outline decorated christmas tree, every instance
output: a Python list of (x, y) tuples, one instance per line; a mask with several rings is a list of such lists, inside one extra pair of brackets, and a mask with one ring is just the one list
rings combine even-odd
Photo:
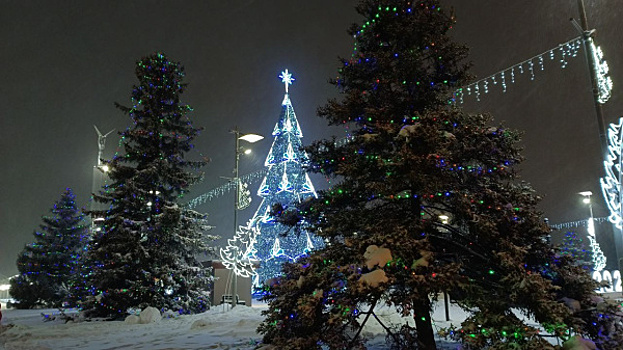
[(179, 206), (178, 201), (201, 176), (198, 169), (205, 162), (187, 160), (187, 154), (193, 147), (192, 142), (199, 132), (188, 117), (191, 107), (180, 102), (180, 97), (185, 89), (183, 67), (177, 62), (171, 61), (163, 53), (156, 53), (137, 61), (136, 73), (139, 83), (132, 89), (132, 107), (117, 106), (130, 117), (134, 124), (121, 134), (124, 153), (115, 155), (112, 160), (104, 162), (110, 168), (108, 184), (94, 199), (109, 205), (108, 210), (91, 213), (95, 217), (104, 218), (102, 230), (95, 236), (88, 255), (91, 270), (87, 278), (88, 294), (83, 303), (88, 315), (115, 318), (124, 317), (128, 309), (141, 309), (148, 306), (184, 313), (201, 312), (209, 307), (209, 293), (210, 273), (197, 262), (196, 254), (210, 249), (205, 243), (214, 237), (203, 235), (208, 228), (205, 216)]
[(573, 231), (566, 232), (562, 242), (560, 246), (561, 255), (571, 257), (575, 262), (579, 266), (587, 270), (590, 270), (592, 265), (592, 254), (590, 249), (587, 245), (584, 239), (578, 236), (577, 232)]
[(271, 213), (275, 207), (287, 208), (295, 206), (309, 198), (316, 198), (316, 193), (313, 185), (305, 169), (308, 162), (308, 156), (302, 148), (302, 140), (303, 135), (290, 98), (288, 86), (295, 80), (287, 69), (280, 75), (285, 86), (285, 95), (282, 102), (281, 113), (272, 133), (274, 139), (264, 164), (268, 171), (258, 190), (258, 196), (263, 198), (249, 225), (254, 229), (255, 239), (254, 248), (252, 252), (251, 260), (259, 261), (260, 266), (255, 277), (254, 285), (258, 287), (269, 279), (281, 275), (281, 267), (284, 262), (293, 262), (317, 247), (322, 246), (322, 240), (297, 226), (289, 227), (279, 222), (275, 221)]
[[(307, 148), (313, 169), (322, 172), (338, 183), (296, 209), (287, 210), (277, 218), (283, 223), (306, 222), (309, 230), (328, 241), (326, 246), (295, 263), (284, 265), (284, 276), (271, 284), (265, 321), (259, 326), (265, 342), (281, 349), (365, 349), (364, 324), (382, 322), (375, 316), (376, 306), (390, 307), (407, 319), (397, 324), (382, 324), (392, 349), (437, 349), (431, 311), (439, 295), (445, 293), (469, 315), (458, 328), (446, 330), (444, 334), (463, 343), (469, 349), (555, 349), (541, 334), (542, 330), (565, 342), (572, 333), (593, 340), (600, 349), (618, 349), (623, 340), (619, 306), (605, 302), (593, 292), (597, 285), (585, 271), (557, 253), (547, 240), (550, 230), (536, 207), (539, 198), (527, 184), (516, 181), (515, 166), (521, 162), (518, 132), (492, 125), (491, 116), (466, 114), (451, 103), (452, 92), (467, 82), (466, 49), (452, 41), (448, 31), (454, 26), (454, 16), (436, 1), (361, 0), (356, 9), (364, 17), (362, 26), (353, 26), (349, 32), (357, 40), (353, 57), (342, 60), (337, 79), (332, 82), (343, 94), (318, 110), (330, 125), (348, 125), (354, 136), (349, 142), (337, 146), (333, 140), (318, 141)], [(530, 320), (516, 316), (520, 313), (528, 316)]]
[(36, 306), (59, 307), (67, 300), (71, 290), (79, 278), (79, 270), (83, 253), (88, 241), (88, 225), (76, 204), (74, 195), (71, 189), (67, 188), (50, 211), (52, 215), (43, 217), (40, 229), (34, 232), (35, 241), (25, 246), (24, 250), (19, 255), (17, 261), (17, 267), (20, 274), (15, 278), (11, 280), (10, 295), (17, 301), (16, 306), (20, 308), (31, 308)]

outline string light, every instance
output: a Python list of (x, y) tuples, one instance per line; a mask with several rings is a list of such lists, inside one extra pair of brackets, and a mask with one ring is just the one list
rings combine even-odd
[[(540, 71), (545, 71), (545, 63), (544, 56), (549, 54), (550, 60), (555, 60), (557, 50), (560, 57), (560, 64), (563, 69), (567, 66), (569, 57), (573, 58), (577, 57), (578, 52), (582, 45), (582, 37), (577, 37), (559, 45), (555, 48), (539, 54), (519, 63), (476, 81), (463, 88), (457, 89), (454, 93), (453, 103), (464, 103), (464, 91), (467, 91), (467, 96), (471, 95), (472, 88), (476, 93), (476, 100), (480, 101), (479, 85), (483, 84), (485, 94), (489, 94), (488, 81), (496, 82), (496, 78), (502, 80), (501, 88), (504, 93), (507, 91), (506, 74), (510, 74), (510, 83), (515, 85), (515, 68), (518, 68), (520, 74), (524, 74), (524, 65), (527, 65), (531, 81), (535, 80), (536, 76), (534, 65), (534, 60), (538, 60)], [(604, 72), (601, 79), (604, 92), (604, 96), (607, 96), (608, 87), (608, 83), (611, 91), (612, 81), (607, 75), (608, 69), (600, 49), (596, 48), (593, 52), (595, 53), (596, 61), (605, 63), (599, 67), (599, 71)]]

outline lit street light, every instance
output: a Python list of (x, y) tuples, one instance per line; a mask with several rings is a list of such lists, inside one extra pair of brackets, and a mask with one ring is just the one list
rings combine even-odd
[[(250, 149), (243, 149), (240, 145), (240, 140), (242, 140), (250, 143), (254, 143), (263, 139), (263, 136), (256, 134), (245, 134), (241, 136), (237, 126), (231, 131), (235, 136), (235, 159), (234, 176), (231, 180), (234, 182), (235, 186), (234, 217), (234, 237), (238, 228), (237, 219), (237, 211), (244, 209), (249, 205), (248, 201), (241, 201), (241, 186), (239, 176), (239, 162), (241, 153), (248, 154), (252, 153)], [(232, 275), (231, 296), (231, 307), (234, 308), (237, 302), (237, 276), (233, 268), (230, 273)]]

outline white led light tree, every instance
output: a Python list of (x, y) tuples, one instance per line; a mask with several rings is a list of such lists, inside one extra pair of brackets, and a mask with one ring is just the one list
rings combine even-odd
[(228, 244), (226, 248), (220, 250), (220, 255), (224, 266), (228, 269), (232, 269), (236, 275), (244, 278), (249, 277), (255, 274), (253, 263), (249, 258), (255, 254), (254, 246), (256, 238), (252, 222), (250, 220), (246, 226), (240, 226), (233, 238), (228, 240)]
[(303, 135), (288, 93), (288, 87), (295, 80), (287, 69), (280, 75), (285, 87), (285, 95), (283, 100), (281, 113), (272, 133), (274, 140), (265, 162), (265, 166), (268, 170), (258, 190), (258, 195), (263, 198), (252, 220), (256, 236), (253, 259), (259, 261), (260, 266), (257, 272), (254, 284), (258, 288), (265, 280), (281, 275), (281, 265), (285, 262), (295, 261), (313, 249), (322, 245), (322, 240), (305, 232), (297, 232), (292, 228), (275, 221), (271, 215), (272, 207), (278, 204), (285, 208), (294, 206), (309, 197), (317, 197), (314, 187), (304, 168), (308, 160), (307, 154), (303, 151), (301, 139)]

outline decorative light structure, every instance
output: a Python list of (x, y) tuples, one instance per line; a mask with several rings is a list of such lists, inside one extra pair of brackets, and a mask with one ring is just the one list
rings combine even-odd
[(606, 258), (601, 250), (599, 245), (596, 240), (594, 220), (591, 201), (592, 191), (586, 191), (578, 193), (584, 197), (583, 202), (588, 205), (590, 214), (590, 216), (587, 220), (587, 225), (588, 237), (590, 246), (592, 253), (592, 257), (593, 267), (594, 271), (600, 271), (604, 269), (606, 265)]
[[(506, 94), (509, 85), (515, 83), (517, 75), (522, 75), (527, 72), (530, 74), (530, 81), (535, 80), (538, 71), (544, 71), (546, 66), (551, 61), (558, 61), (561, 69), (565, 69), (569, 63), (569, 59), (576, 58), (582, 46), (582, 37), (577, 37), (560, 44), (556, 47), (527, 59), (512, 66), (504, 69), (456, 90), (454, 94), (453, 102), (463, 104), (466, 96), (475, 96), (476, 100), (480, 101), (483, 93), (488, 95), (491, 85), (499, 87)], [(607, 63), (604, 70), (607, 72)]]
[(610, 211), (609, 221), (615, 225), (621, 231), (623, 224), (622, 209), (623, 211), (622, 202), (623, 198), (621, 188), (622, 169), (623, 123), (623, 118), (620, 118), (618, 123), (611, 123), (608, 132), (608, 152), (604, 161), (605, 175), (600, 181), (602, 192), (606, 203)]
[(254, 280), (254, 286), (259, 288), (265, 280), (281, 275), (281, 265), (288, 261), (295, 261), (315, 248), (323, 245), (322, 240), (306, 232), (296, 232), (291, 228), (275, 221), (271, 214), (274, 205), (279, 204), (285, 208), (294, 206), (310, 197), (317, 197), (313, 184), (303, 167), (308, 161), (308, 156), (302, 149), (302, 132), (289, 96), (289, 86), (295, 80), (287, 69), (279, 76), (285, 87), (285, 94), (282, 103), (282, 111), (273, 131), (274, 140), (265, 162), (265, 166), (268, 170), (258, 190), (258, 196), (262, 197), (262, 201), (250, 222), (251, 226), (250, 231), (256, 234), (255, 247), (251, 250), (253, 259), (258, 261), (260, 265)]
[(595, 71), (596, 81), (598, 90), (598, 94), (597, 101), (602, 104), (606, 103), (610, 99), (613, 85), (612, 79), (609, 75), (609, 67), (605, 59), (601, 48), (597, 46), (592, 38), (588, 38), (587, 40), (595, 65), (594, 69)]
[(255, 275), (255, 271), (253, 263), (249, 258), (254, 255), (254, 248), (256, 237), (252, 223), (249, 221), (246, 226), (239, 226), (233, 238), (228, 240), (228, 244), (226, 248), (220, 250), (220, 255), (224, 266), (228, 269), (232, 270), (236, 276), (247, 278)]
[(231, 132), (235, 137), (235, 156), (234, 177), (229, 179), (235, 186), (234, 217), (234, 235), (232, 239), (228, 240), (228, 246), (224, 249), (220, 249), (220, 255), (223, 260), (224, 265), (232, 271), (231, 300), (231, 304), (232, 308), (236, 306), (237, 300), (237, 276), (249, 277), (244, 271), (249, 271), (249, 265), (253, 266), (248, 259), (250, 250), (253, 246), (252, 243), (254, 238), (249, 235), (250, 231), (238, 226), (237, 219), (237, 214), (239, 210), (247, 209), (251, 202), (250, 191), (247, 190), (247, 185), (242, 183), (239, 177), (239, 163), (241, 154), (246, 153), (240, 145), (240, 140), (252, 143), (262, 140), (265, 137), (255, 134), (245, 134), (241, 136), (237, 126)]

